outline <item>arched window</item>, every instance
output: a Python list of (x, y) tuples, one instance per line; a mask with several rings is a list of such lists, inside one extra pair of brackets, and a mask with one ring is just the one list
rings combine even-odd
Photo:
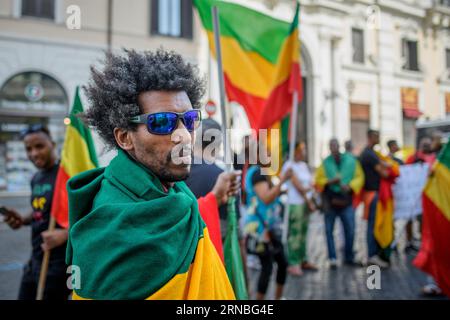
[(41, 124), (48, 127), (57, 146), (57, 152), (60, 152), (64, 137), (65, 126), (62, 121), (68, 112), (68, 99), (64, 89), (55, 79), (48, 75), (38, 72), (23, 72), (8, 79), (0, 89), (0, 191), (29, 191), (30, 179), (36, 170), (27, 157), (20, 133), (29, 126), (33, 124)]

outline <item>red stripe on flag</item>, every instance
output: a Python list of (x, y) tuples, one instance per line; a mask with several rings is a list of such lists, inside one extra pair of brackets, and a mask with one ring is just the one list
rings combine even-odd
[(422, 243), (421, 248), (416, 258), (413, 263), (417, 267), (423, 271), (433, 276), (439, 287), (450, 298), (450, 222), (443, 214), (437, 206), (425, 195), (423, 197), (423, 211), (422, 238)]
[(68, 218), (68, 194), (66, 186), (69, 179), (70, 178), (61, 165), (60, 165), (57, 176), (55, 187), (54, 197), (52, 201), (52, 208), (51, 212), (57, 223), (62, 227), (67, 229), (69, 225)]
[(295, 91), (299, 92), (298, 93), (298, 102), (302, 101), (303, 97), (302, 79), (301, 72), (301, 68), (299, 63), (295, 62), (291, 65), (290, 80), (289, 92), (293, 93)]
[(229, 100), (241, 104), (246, 112), (250, 125), (250, 126), (256, 130), (260, 116), (265, 104), (266, 100), (262, 98), (254, 96), (244, 91), (233, 85), (233, 84), (225, 72), (224, 76), (226, 91)]
[[(282, 119), (291, 112), (292, 108), (292, 103), (293, 95), (291, 90), (292, 82), (297, 82), (299, 81), (290, 79), (298, 77), (291, 73), (290, 77), (276, 87), (271, 93), (265, 104), (264, 109), (260, 110), (261, 114), (259, 123), (258, 128), (265, 129), (269, 128), (276, 122)], [(301, 90), (299, 93), (299, 99), (301, 96)], [(300, 98), (298, 101), (301, 102)]]
[(220, 220), (217, 201), (213, 193), (209, 192), (205, 197), (202, 197), (197, 200), (200, 214), (206, 225), (212, 242), (214, 245), (223, 263), (224, 260), (222, 238), (220, 226)]

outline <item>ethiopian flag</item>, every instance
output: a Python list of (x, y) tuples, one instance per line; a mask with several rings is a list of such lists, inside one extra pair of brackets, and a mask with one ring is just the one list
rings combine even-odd
[(66, 259), (66, 264), (78, 266), (81, 276), (81, 286), (74, 287), (73, 299), (129, 300), (134, 299), (171, 299), (234, 300), (235, 296), (222, 261), (210, 237), (208, 229), (200, 214), (197, 200), (184, 182), (176, 182), (167, 190), (156, 175), (142, 164), (137, 162), (120, 148), (117, 155), (106, 168), (98, 168), (84, 172), (70, 179), (67, 185), (69, 199), (70, 225)]
[(287, 116), (291, 109), (293, 92), (297, 90), (301, 102), (301, 80), (299, 60), (300, 54), (300, 45), (298, 32), (299, 10), (299, 5), (297, 5), (293, 22), (289, 23), (272, 18), (259, 12), (236, 4), (211, 0), (193, 0), (208, 36), (211, 52), (215, 55), (213, 24), (211, 10), (212, 6), (217, 6), (219, 10), (222, 54), (226, 93), (229, 100), (236, 102), (243, 106), (253, 129), (267, 129)]
[(66, 186), (68, 180), (72, 177), (80, 173), (97, 167), (98, 163), (93, 141), (89, 129), (83, 123), (77, 115), (83, 112), (83, 108), (79, 94), (79, 89), (77, 86), (74, 101), (67, 126), (66, 132), (59, 169), (56, 180), (54, 198), (52, 203), (51, 214), (61, 227), (68, 228), (68, 196)]
[(248, 295), (243, 262), (238, 238), (237, 223), (235, 205), (236, 197), (231, 197), (228, 202), (227, 228), (227, 232), (224, 243), (224, 258), (227, 274), (233, 288), (237, 300), (248, 300)]
[(377, 155), (381, 161), (387, 162), (390, 166), (388, 170), (388, 177), (384, 178), (381, 178), (378, 193), (378, 199), (376, 211), (374, 232), (374, 236), (381, 248), (385, 249), (391, 244), (394, 239), (394, 200), (392, 188), (398, 175), (399, 177), (400, 171), (399, 164), (390, 158), (381, 154), (377, 151)]
[(430, 177), (423, 192), (423, 214), (422, 237), (422, 245), (418, 255), (414, 261), (415, 266), (433, 276), (438, 285), (445, 294), (450, 297), (450, 191), (450, 143), (447, 143), (434, 166)]

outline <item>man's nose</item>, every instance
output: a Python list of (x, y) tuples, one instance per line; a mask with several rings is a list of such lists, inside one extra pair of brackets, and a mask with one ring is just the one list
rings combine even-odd
[(192, 140), (192, 137), (191, 132), (189, 132), (182, 121), (179, 121), (177, 129), (173, 132), (172, 136), (172, 140), (174, 143), (191, 144)]
[(37, 149), (34, 148), (30, 150), (29, 153), (30, 158), (34, 158), (39, 155), (37, 154), (39, 153)]

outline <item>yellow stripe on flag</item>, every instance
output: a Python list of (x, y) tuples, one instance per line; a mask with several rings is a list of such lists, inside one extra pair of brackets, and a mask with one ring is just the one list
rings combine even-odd
[(69, 125), (67, 128), (66, 137), (63, 148), (62, 152), (61, 165), (69, 177), (72, 177), (78, 174), (87, 170), (94, 169), (95, 167), (91, 160), (89, 150), (86, 142), (79, 133), (77, 129)]
[(377, 203), (376, 215), (375, 220), (374, 235), (378, 243), (382, 248), (386, 248), (392, 243), (394, 234), (393, 211), (394, 213), (393, 206), (393, 200), (389, 199), (384, 206), (379, 200)]
[[(276, 71), (276, 67), (271, 63), (255, 52), (244, 51), (241, 47), (238, 41), (231, 37), (222, 36), (221, 41), (223, 60), (223, 68), (233, 85), (250, 94), (262, 98), (267, 98), (272, 89), (271, 83)], [(210, 44), (214, 44), (214, 34), (208, 31), (207, 33)], [(215, 49), (213, 45), (210, 48), (213, 55), (215, 56)]]
[[(292, 59), (281, 59), (278, 64), (274, 65), (255, 52), (247, 51), (243, 50), (237, 40), (231, 37), (222, 36), (221, 41), (223, 60), (223, 67), (225, 72), (234, 86), (247, 93), (260, 98), (267, 98), (274, 89), (282, 83), (290, 76), (292, 63), (298, 63), (300, 51), (298, 37), (298, 30), (296, 30), (285, 40), (281, 48), (279, 57), (284, 57), (287, 52), (293, 52)], [(214, 44), (214, 33), (207, 31), (208, 38), (210, 44)], [(211, 52), (215, 57), (215, 50), (213, 45), (211, 45)]]
[[(176, 275), (155, 293), (145, 299), (148, 300), (235, 300), (235, 296), (223, 264), (210, 238), (208, 229), (204, 227), (204, 237), (199, 239), (194, 261), (190, 267), (188, 272)], [(72, 296), (72, 300), (90, 300), (79, 296), (73, 291)]]
[[(449, 188), (450, 184), (450, 171), (447, 166), (437, 161), (434, 168), (434, 174), (428, 181), (424, 191), (426, 195), (442, 213), (450, 222), (450, 192)], [(443, 192), (444, 189), (447, 192)]]

